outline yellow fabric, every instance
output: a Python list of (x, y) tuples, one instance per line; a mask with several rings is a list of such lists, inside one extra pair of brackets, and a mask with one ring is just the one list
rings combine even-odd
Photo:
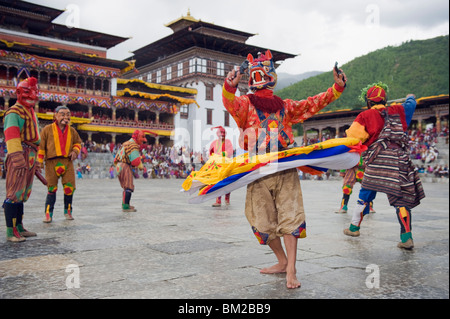
[(351, 146), (359, 144), (359, 139), (346, 137), (346, 138), (332, 139), (319, 143), (303, 147), (299, 147), (277, 152), (268, 153), (260, 155), (255, 155), (251, 157), (246, 153), (230, 159), (216, 154), (211, 155), (209, 159), (199, 171), (193, 171), (182, 184), (183, 189), (187, 191), (191, 188), (193, 180), (198, 181), (206, 185), (213, 185), (229, 176), (245, 172), (251, 170), (257, 165), (276, 161), (287, 156), (301, 154), (308, 154), (315, 150), (325, 149), (341, 145)]
[(363, 143), (369, 138), (369, 134), (366, 131), (364, 127), (364, 126), (357, 122), (353, 122), (349, 129), (346, 130), (346, 133), (347, 137), (353, 138), (357, 138), (358, 139)]
[(223, 96), (228, 99), (228, 100), (233, 101), (235, 97), (235, 94), (233, 93), (228, 92), (225, 88), (225, 86), (223, 86)]
[[(61, 148), (61, 144), (59, 139), (58, 128), (56, 123), (52, 123), (52, 130), (54, 139), (54, 143), (57, 157), (58, 156), (63, 156), (63, 154)], [(71, 131), (69, 125), (65, 128), (68, 129), (67, 136), (67, 138), (65, 148), (65, 156), (67, 157), (69, 153), (70, 149), (72, 136), (71, 135)]]
[(334, 95), (336, 101), (340, 96), (341, 96), (342, 92), (338, 92), (340, 91), (336, 90), (335, 85), (335, 83), (332, 87), (333, 91), (333, 95)]
[(152, 94), (143, 92), (135, 91), (126, 88), (123, 90), (121, 90), (117, 92), (117, 96), (124, 96), (126, 92), (132, 96), (133, 96), (137, 95), (142, 98), (153, 99), (151, 100), (156, 100), (162, 97), (167, 97), (174, 100), (178, 101), (181, 105), (195, 104), (199, 107), (200, 107), (196, 100), (192, 99), (184, 98), (169, 94)]
[(197, 89), (189, 88), (185, 88), (176, 86), (172, 86), (152, 83), (137, 79), (117, 79), (117, 83), (119, 84), (136, 83), (141, 83), (148, 87), (148, 88), (161, 90), (178, 92), (185, 93), (189, 93), (194, 95), (197, 94), (198, 90)]
[(23, 150), (21, 143), (22, 142), (21, 138), (13, 138), (6, 141), (6, 146), (9, 153), (20, 152), (24, 151)]
[(406, 218), (408, 216), (407, 211), (405, 207), (400, 207), (399, 210), (402, 218)]

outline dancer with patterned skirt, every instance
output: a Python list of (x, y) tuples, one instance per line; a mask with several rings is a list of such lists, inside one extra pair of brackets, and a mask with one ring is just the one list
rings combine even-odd
[(122, 203), (122, 212), (135, 212), (137, 211), (135, 207), (130, 205), (131, 196), (134, 191), (133, 174), (132, 168), (143, 170), (144, 167), (141, 159), (140, 148), (141, 145), (147, 142), (145, 134), (147, 133), (155, 136), (157, 135), (147, 130), (135, 130), (131, 139), (123, 143), (121, 148), (117, 153), (114, 160), (114, 164), (116, 168), (118, 179), (123, 190)]
[(51, 223), (53, 219), (53, 214), (58, 186), (58, 180), (61, 178), (64, 196), (64, 215), (67, 220), (73, 220), (73, 195), (76, 188), (75, 181), (75, 173), (73, 161), (76, 160), (81, 150), (81, 139), (78, 133), (70, 124), (70, 119), (71, 115), (70, 110), (67, 106), (59, 106), (55, 109), (54, 116), (54, 122), (44, 127), (41, 133), (41, 142), (39, 148), (37, 163), (39, 168), (45, 163), (45, 177), (48, 183), (47, 185), (48, 191), (46, 199), (44, 211), (45, 215), (43, 221), (45, 223)]
[(31, 77), (19, 82), (16, 89), (17, 102), (5, 112), (4, 119), (4, 130), (6, 146), (8, 151), (5, 163), (6, 172), (6, 198), (3, 203), (6, 225), (6, 235), (7, 241), (14, 242), (24, 242), (26, 237), (36, 236), (36, 233), (26, 230), (23, 225), (24, 204), (28, 199), (31, 193), (36, 167), (36, 161), (38, 146), (40, 142), (40, 137), (37, 117), (34, 111), (34, 107), (38, 99), (37, 78)]
[(397, 104), (386, 107), (388, 88), (386, 84), (379, 82), (371, 85), (362, 90), (361, 99), (366, 102), (368, 110), (360, 113), (346, 132), (348, 137), (359, 138), (368, 149), (364, 157), (365, 171), (358, 199), (349, 228), (343, 230), (345, 235), (356, 237), (360, 236), (360, 227), (364, 216), (369, 213), (370, 202), (374, 199), (377, 192), (382, 192), (387, 194), (390, 205), (394, 207), (400, 226), (400, 241), (397, 247), (411, 250), (414, 246), (412, 235), (411, 214), (412, 208), (416, 207), (425, 196), (418, 172), (410, 158), (408, 139), (406, 132), (415, 110), (416, 102), (414, 95), (409, 94), (402, 105)]

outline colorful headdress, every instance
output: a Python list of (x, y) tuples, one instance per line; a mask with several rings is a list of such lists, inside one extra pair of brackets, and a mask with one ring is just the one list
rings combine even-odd
[(256, 59), (250, 54), (248, 54), (247, 58), (249, 70), (249, 86), (250, 90), (254, 91), (264, 89), (269, 89), (273, 90), (275, 88), (277, 81), (277, 75), (276, 73), (272, 55), (269, 49), (265, 54), (261, 53), (258, 53), (258, 58)]
[(37, 79), (34, 77), (31, 77), (27, 78), (18, 83), (16, 89), (18, 90), (22, 88), (32, 89), (37, 89)]
[(366, 101), (371, 101), (376, 103), (385, 102), (387, 101), (387, 94), (389, 90), (388, 86), (382, 82), (378, 82), (370, 85), (365, 88), (361, 91), (360, 100), (366, 103), (368, 102)]
[(140, 145), (147, 141), (145, 135), (148, 134), (153, 136), (157, 136), (158, 134), (152, 131), (148, 130), (141, 130), (137, 129), (139, 130), (135, 130), (132, 135), (132, 139)]
[(29, 108), (34, 106), (35, 103), (38, 99), (38, 95), (39, 93), (37, 85), (38, 82), (36, 78), (32, 77), (30, 77), (18, 83), (16, 89), (17, 101), (22, 105)]

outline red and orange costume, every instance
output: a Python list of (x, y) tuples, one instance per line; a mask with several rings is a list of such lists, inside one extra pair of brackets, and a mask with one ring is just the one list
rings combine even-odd
[[(209, 153), (210, 155), (214, 154), (218, 154), (223, 157), (232, 158), (233, 156), (233, 149), (232, 142), (228, 139), (226, 139), (226, 130), (222, 126), (218, 126), (211, 129), (217, 129), (217, 133), (218, 139), (214, 140), (210, 145)], [(221, 207), (221, 196), (216, 198), (216, 202), (211, 206), (215, 207)], [(230, 205), (230, 192), (225, 195), (225, 201), (226, 205)]]
[[(277, 77), (271, 53), (268, 51), (255, 59), (248, 54), (249, 73), (250, 77), (249, 84), (250, 88), (254, 93), (236, 97), (235, 93), (238, 87), (232, 87), (229, 80), (225, 81), (223, 88), (223, 102), (226, 109), (232, 116), (241, 130), (239, 141), (240, 147), (252, 154), (281, 151), (294, 143), (292, 128), (293, 124), (302, 122), (312, 116), (337, 99), (343, 91), (345, 87), (335, 84), (324, 92), (312, 97), (297, 101), (289, 99), (283, 100), (272, 93), (276, 83)], [(281, 237), (285, 234), (291, 234), (298, 238), (306, 237), (306, 227), (301, 189), (297, 170), (294, 168), (260, 178), (247, 186), (246, 209), (246, 215), (254, 233), (261, 244), (267, 244), (276, 237)]]

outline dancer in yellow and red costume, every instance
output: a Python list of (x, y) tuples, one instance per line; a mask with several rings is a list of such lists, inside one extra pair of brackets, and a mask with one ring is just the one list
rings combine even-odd
[[(222, 126), (218, 126), (211, 129), (217, 129), (217, 134), (218, 138), (211, 143), (209, 151), (210, 155), (217, 154), (223, 157), (232, 158), (233, 156), (233, 149), (232, 142), (228, 139), (226, 139), (226, 130)], [(221, 207), (221, 196), (216, 198), (216, 202), (211, 206), (215, 207)], [(230, 193), (225, 193), (225, 203), (227, 206), (230, 205)]]
[[(249, 74), (249, 88), (254, 93), (241, 96), (235, 96), (238, 84), (243, 75), (240, 71), (233, 70), (227, 75), (223, 87), (223, 102), (226, 109), (232, 116), (241, 130), (239, 141), (240, 147), (248, 151), (248, 156), (263, 154), (272, 154), (283, 153), (294, 141), (292, 129), (293, 124), (302, 122), (315, 114), (334, 101), (339, 98), (345, 87), (345, 76), (340, 69), (339, 74), (334, 70), (334, 84), (324, 92), (300, 101), (283, 100), (272, 93), (277, 81), (274, 63), (271, 53), (268, 49), (265, 54), (261, 54), (255, 59), (250, 53), (247, 58)], [(278, 261), (276, 265), (260, 270), (264, 274), (286, 273), (286, 284), (288, 288), (297, 288), (301, 286), (296, 274), (296, 264), (297, 242), (298, 238), (306, 237), (306, 225), (302, 194), (297, 169), (294, 167), (262, 176), (248, 185), (245, 206), (245, 213), (253, 231), (260, 244), (268, 245), (273, 251)], [(286, 251), (282, 248), (281, 237), (283, 237)]]
[(81, 150), (81, 139), (77, 131), (70, 125), (71, 115), (70, 109), (66, 106), (59, 106), (55, 108), (54, 117), (54, 122), (44, 127), (41, 133), (41, 142), (39, 147), (38, 160), (37, 166), (41, 167), (45, 163), (45, 177), (48, 183), (47, 185), (48, 191), (45, 204), (45, 214), (43, 222), (48, 223), (52, 223), (54, 208), (58, 186), (58, 181), (61, 177), (61, 182), (63, 187), (64, 201), (64, 215), (67, 220), (73, 220), (72, 211), (73, 195), (76, 188), (75, 181), (75, 173), (73, 161), (76, 160)]
[(6, 198), (3, 205), (6, 222), (6, 236), (8, 241), (15, 242), (20, 242), (25, 241), (25, 237), (36, 236), (36, 233), (28, 231), (23, 227), (24, 204), (28, 199), (31, 193), (36, 167), (36, 161), (38, 146), (40, 142), (40, 137), (37, 117), (34, 111), (34, 107), (38, 99), (39, 94), (36, 78), (30, 77), (20, 82), (16, 87), (17, 102), (5, 112), (4, 121), (4, 131), (7, 150), (8, 151), (5, 166), (7, 171), (6, 178)]

